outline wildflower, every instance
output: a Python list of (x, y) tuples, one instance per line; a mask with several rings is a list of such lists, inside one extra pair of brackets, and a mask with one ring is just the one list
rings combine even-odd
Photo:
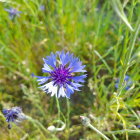
[(44, 11), (45, 10), (45, 6), (44, 5), (40, 5), (39, 9), (40, 11)]
[(2, 111), (5, 117), (7, 122), (8, 122), (8, 128), (11, 129), (12, 125), (11, 127), (11, 122), (15, 123), (16, 124), (17, 124), (26, 119), (26, 117), (24, 113), (23, 113), (21, 108), (19, 107), (13, 107), (10, 109), (3, 109), (3, 111)]
[[(127, 74), (124, 79), (125, 84), (124, 82), (125, 85), (125, 89), (128, 90), (129, 90), (133, 83), (131, 79)], [(121, 79), (117, 79), (116, 82), (115, 87), (118, 88), (120, 80)]]
[(140, 128), (140, 125), (135, 126), (138, 128)]
[[(76, 73), (81, 72), (86, 72), (86, 70), (84, 70), (85, 65), (82, 65), (82, 62), (77, 58), (73, 56), (73, 54), (68, 53), (70, 52), (65, 53), (64, 51), (60, 52), (56, 52), (56, 54), (51, 53), (51, 55), (42, 60), (44, 60), (44, 66), (42, 69), (43, 73), (47, 73), (50, 75), (46, 76), (34, 76), (37, 77), (37, 80), (41, 86), (40, 88), (44, 91), (52, 94), (51, 95), (51, 96), (62, 97), (60, 96), (70, 98), (70, 95), (74, 93), (75, 89), (77, 91), (79, 91), (79, 87), (83, 86), (79, 83), (83, 83), (86, 76), (86, 74), (77, 76), (75, 76)], [(43, 83), (45, 85), (42, 85)]]
[(9, 16), (11, 20), (15, 18), (16, 16), (20, 16), (21, 11), (18, 11), (18, 10), (14, 8), (10, 8), (10, 9), (5, 8), (5, 12), (6, 10), (9, 14)]

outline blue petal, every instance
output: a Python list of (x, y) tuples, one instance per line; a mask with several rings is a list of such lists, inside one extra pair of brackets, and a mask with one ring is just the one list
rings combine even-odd
[(126, 86), (125, 89), (128, 90), (130, 89), (130, 86)]
[(84, 75), (72, 77), (72, 81), (73, 80), (76, 82), (84, 82), (84, 80), (83, 79), (87, 77), (86, 74)]
[(43, 84), (48, 81), (49, 78), (50, 80), (50, 77), (42, 76), (37, 76), (33, 75), (33, 77), (39, 78), (36, 80), (40, 83), (37, 84), (40, 84), (38, 85)]
[(10, 20), (14, 19), (15, 16), (10, 14), (9, 16)]
[(48, 81), (49, 78), (50, 80), (50, 77), (48, 77), (42, 76), (42, 78), (38, 78), (37, 80), (39, 83), (38, 82), (39, 86), (41, 84), (43, 84)]
[(62, 97), (66, 97), (66, 94), (63, 86), (62, 85), (59, 89), (58, 96), (58, 98), (62, 96)]
[(72, 70), (70, 71), (73, 72), (86, 72), (86, 70), (82, 70), (85, 68), (85, 65), (79, 66), (81, 65), (76, 64)]
[[(43, 68), (42, 69), (43, 72), (46, 73), (51, 72), (52, 71), (50, 67), (45, 63)], [(45, 58), (44, 60), (43, 58), (44, 62), (46, 62)]]
[(70, 95), (74, 93), (74, 88), (71, 86), (67, 84), (66, 87), (66, 89), (67, 93), (66, 93), (68, 98), (70, 98)]
[(120, 80), (118, 79), (117, 78), (116, 83), (119, 83)]
[(127, 84), (128, 85), (132, 85), (134, 83), (132, 81), (128, 81)]
[(39, 9), (42, 11), (46, 10), (45, 9), (45, 6), (44, 5), (40, 5)]
[(46, 57), (46, 59), (44, 59), (44, 62), (49, 65), (53, 67), (57, 66), (56, 65), (56, 55), (52, 53), (51, 54), (51, 55)]
[(40, 87), (38, 88), (40, 88), (44, 91), (51, 94), (51, 96), (52, 96), (56, 95), (57, 97), (57, 91), (58, 87), (53, 84), (55, 83), (52, 82), (50, 82)]
[(65, 59), (65, 54), (63, 50), (62, 52), (58, 52), (58, 53), (60, 60), (61, 64), (63, 64), (63, 60)]
[(77, 58), (72, 58), (72, 59), (69, 66), (70, 68), (73, 67), (78, 63), (79, 59)]
[(12, 9), (11, 8), (9, 9), (5, 8), (4, 10), (10, 13)]
[(118, 90), (119, 85), (117, 82), (115, 85), (115, 86)]
[(71, 54), (68, 52), (67, 51), (66, 55), (64, 51), (60, 52), (57, 52), (57, 53), (59, 56), (61, 64), (64, 66), (69, 62), (72, 60), (73, 54)]
[(65, 65), (72, 60), (73, 56), (73, 54), (71, 54), (68, 52), (67, 52), (63, 61), (63, 65)]
[(135, 126), (138, 128), (140, 128), (140, 125)]
[(79, 88), (80, 87), (84, 86), (78, 83), (71, 82), (70, 84), (74, 89), (75, 90), (80, 91)]
[(131, 78), (127, 75), (126, 74), (124, 80), (127, 81)]
[(86, 70), (82, 70), (86, 67), (85, 66), (84, 64), (83, 66), (81, 60), (80, 62), (78, 58), (73, 58), (73, 59), (70, 63), (69, 68), (73, 69), (70, 71), (73, 72), (86, 72)]
[(20, 14), (23, 12), (21, 11), (19, 11), (16, 13)]
[(10, 110), (4, 109), (2, 111), (5, 116), (9, 111)]

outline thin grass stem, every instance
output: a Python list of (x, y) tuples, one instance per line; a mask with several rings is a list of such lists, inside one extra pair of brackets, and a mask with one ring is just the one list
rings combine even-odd
[(126, 73), (127, 72), (129, 67), (130, 67), (130, 61), (132, 54), (135, 44), (136, 40), (137, 39), (140, 28), (140, 17), (139, 17), (135, 30), (131, 35), (132, 40), (131, 38), (129, 46), (128, 49), (128, 51), (126, 55), (125, 61), (123, 65), (123, 70), (120, 77), (121, 77), (120, 80), (118, 92), (118, 96), (120, 96), (122, 92), (123, 88), (122, 87), (123, 83)]

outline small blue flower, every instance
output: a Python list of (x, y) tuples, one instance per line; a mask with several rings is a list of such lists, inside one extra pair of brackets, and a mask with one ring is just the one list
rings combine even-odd
[(135, 126), (138, 128), (140, 128), (140, 125)]
[(3, 111), (2, 111), (5, 117), (7, 122), (8, 122), (8, 128), (10, 129), (11, 128), (11, 124), (10, 123), (12, 122), (16, 124), (20, 123), (21, 121), (26, 119), (26, 117), (22, 111), (23, 110), (19, 107), (14, 107), (10, 109), (3, 109)]
[[(133, 83), (131, 79), (127, 74), (124, 79), (125, 84), (124, 82), (125, 85), (125, 89), (128, 90), (129, 90)], [(120, 80), (121, 79), (117, 79), (116, 82), (115, 87), (118, 89), (119, 84)]]
[(44, 11), (45, 9), (45, 5), (40, 5), (39, 9), (40, 11)]
[(16, 10), (18, 9), (12, 8), (9, 9), (5, 8), (5, 12), (6, 10), (9, 14), (9, 16), (11, 20), (15, 18), (17, 16), (21, 16), (19, 15), (23, 12)]
[[(65, 53), (64, 51), (60, 52), (56, 52), (56, 54), (52, 53), (51, 54), (51, 55), (42, 60), (44, 60), (44, 66), (42, 69), (43, 73), (47, 73), (49, 75), (47, 76), (34, 76), (37, 77), (37, 80), (41, 86), (40, 88), (44, 91), (51, 94), (51, 96), (62, 97), (60, 96), (70, 98), (70, 95), (74, 93), (75, 89), (77, 91), (79, 91), (79, 87), (83, 86), (79, 83), (84, 83), (84, 78), (86, 78), (86, 74), (82, 75), (74, 75), (80, 72), (86, 72), (86, 70), (84, 70), (85, 66), (86, 65), (82, 65), (82, 62), (77, 58), (73, 56), (73, 54), (68, 53), (70, 52)], [(42, 85), (43, 83), (45, 85)]]

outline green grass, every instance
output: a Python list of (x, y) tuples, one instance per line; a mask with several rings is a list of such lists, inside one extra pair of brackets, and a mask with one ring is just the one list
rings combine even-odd
[[(140, 140), (140, 130), (135, 126), (140, 125), (140, 114), (137, 113), (140, 109), (140, 52), (140, 14), (140, 4), (139, 0), (132, 0), (128, 2), (127, 0), (113, 0), (109, 1), (105, 0), (23, 0), (0, 0), (0, 109), (16, 106), (21, 106), (25, 114), (31, 117), (30, 119), (25, 121), (19, 126), (15, 126), (10, 130), (7, 129), (7, 124), (1, 112), (0, 115), (0, 139), (3, 140), (58, 140), (102, 140), (99, 134), (83, 126), (79, 116), (82, 115), (89, 117), (92, 125), (112, 140)], [(85, 84), (81, 91), (73, 94), (70, 100), (63, 98), (56, 101), (56, 99), (38, 89), (37, 81), (31, 77), (31, 74), (42, 75), (41, 70), (43, 63), (42, 58), (59, 50), (71, 51), (76, 56), (85, 64), (88, 76)], [(66, 123), (66, 127), (63, 131), (51, 133), (46, 129), (51, 125), (57, 125), (56, 122), (59, 119)], [(15, 7), (21, 12), (20, 17), (16, 17), (14, 20), (10, 20), (8, 14), (3, 8)], [(123, 88), (124, 77), (126, 74), (130, 76), (134, 82), (132, 89), (127, 91)], [(115, 90), (115, 78), (120, 78), (119, 90)], [(40, 11), (38, 7), (45, 4), (45, 11)]]

